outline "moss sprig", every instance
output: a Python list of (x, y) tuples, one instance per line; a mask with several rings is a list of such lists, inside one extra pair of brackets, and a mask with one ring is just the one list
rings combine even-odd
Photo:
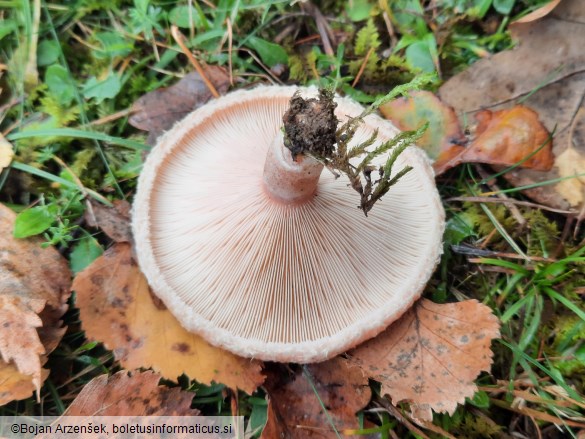
[[(349, 118), (340, 125), (334, 114), (335, 104), (333, 100), (334, 94), (332, 89), (320, 89), (318, 98), (303, 99), (297, 92), (291, 100), (290, 106), (283, 118), (285, 135), (284, 144), (291, 152), (294, 160), (300, 154), (308, 154), (325, 165), (337, 178), (342, 174), (347, 175), (351, 187), (360, 194), (360, 203), (358, 207), (367, 215), (374, 205), (379, 200), (405, 175), (412, 170), (412, 166), (406, 166), (397, 172), (393, 173), (396, 160), (403, 151), (422, 137), (428, 126), (428, 123), (413, 131), (405, 131), (373, 148), (379, 135), (377, 130), (366, 140), (355, 146), (349, 146), (359, 127), (367, 116), (377, 111), (380, 106), (400, 96), (406, 96), (409, 92), (420, 89), (434, 80), (434, 75), (427, 74), (418, 76), (408, 83), (396, 87), (388, 94), (379, 98), (357, 116)], [(372, 165), (373, 160), (388, 152), (387, 160), (380, 166)], [(358, 164), (354, 164), (357, 158), (364, 156)], [(376, 179), (373, 175), (374, 171), (379, 175)]]

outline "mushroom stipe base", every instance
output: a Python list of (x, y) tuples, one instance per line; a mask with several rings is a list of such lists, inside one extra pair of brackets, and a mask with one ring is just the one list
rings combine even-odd
[[(293, 164), (291, 175), (298, 171), (294, 166), (309, 166), (299, 174), (313, 180), (304, 186), (278, 168), (290, 166), (286, 154), (273, 165), (269, 156), (282, 147), (282, 118), (297, 87), (270, 86), (230, 93), (191, 113), (160, 138), (143, 167), (133, 208), (133, 225), (138, 261), (154, 293), (159, 297), (187, 330), (200, 334), (210, 343), (242, 356), (273, 361), (305, 363), (324, 361), (378, 334), (399, 317), (419, 298), (441, 255), (444, 214), (429, 161), (422, 151), (412, 146), (401, 154), (396, 165), (413, 167), (374, 208), (367, 219), (357, 207), (356, 195), (344, 179), (337, 179), (317, 163)], [(371, 114), (357, 131), (353, 142), (363, 142), (378, 128), (378, 143), (390, 139), (399, 132), (389, 122)], [(364, 108), (347, 98), (337, 98), (336, 118), (359, 115)], [(317, 95), (316, 89), (303, 89), (303, 95)]]

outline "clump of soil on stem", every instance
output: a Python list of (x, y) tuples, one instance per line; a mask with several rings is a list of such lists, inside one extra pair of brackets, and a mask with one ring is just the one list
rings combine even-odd
[(284, 144), (291, 152), (294, 161), (299, 154), (307, 153), (319, 157), (331, 157), (335, 147), (338, 119), (334, 116), (334, 111), (337, 105), (333, 99), (333, 92), (325, 89), (320, 89), (318, 98), (303, 99), (297, 91), (290, 101), (290, 105), (283, 118), (285, 133)]

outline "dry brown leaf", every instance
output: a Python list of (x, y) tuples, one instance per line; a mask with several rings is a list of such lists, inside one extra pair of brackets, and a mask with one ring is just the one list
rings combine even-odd
[[(499, 53), (487, 59), (481, 60), (448, 81), (440, 88), (440, 96), (443, 101), (454, 107), (459, 115), (467, 112), (468, 116), (484, 108), (497, 109), (509, 107), (514, 100), (526, 98), (523, 103), (536, 111), (549, 131), (556, 127), (553, 152), (557, 158), (570, 146), (574, 147), (581, 155), (585, 155), (585, 121), (573, 124), (579, 109), (585, 109), (585, 52), (582, 45), (585, 40), (585, 3), (581, 0), (564, 0), (548, 15), (538, 21), (510, 26), (510, 31), (519, 44), (514, 50)], [(522, 186), (546, 182), (559, 177), (559, 169), (556, 165), (548, 173), (516, 168), (504, 175), (513, 185)], [(528, 195), (542, 203), (565, 211), (571, 207), (569, 201), (557, 191), (558, 185), (548, 184), (525, 191)], [(572, 146), (569, 138), (572, 131)]]
[(273, 403), (269, 400), (267, 408), (267, 420), (265, 425), (262, 431), (261, 439), (283, 439), (291, 437), (284, 424), (284, 422), (275, 411), (273, 407)]
[[(569, 147), (563, 153), (556, 158), (555, 165), (558, 169), (558, 172), (561, 177), (570, 177), (585, 173), (585, 155), (580, 154), (575, 148)], [(572, 206), (580, 206), (585, 200), (585, 177), (577, 177), (569, 178), (560, 182), (556, 185), (556, 189), (567, 201)]]
[(232, 388), (238, 388), (250, 394), (264, 381), (260, 362), (242, 358), (210, 345), (200, 337), (185, 330), (161, 302), (153, 296), (143, 275), (132, 257), (130, 244), (117, 243), (75, 277), (73, 288), (77, 293), (77, 301), (83, 326), (88, 338), (104, 342), (105, 346), (114, 351), (115, 356), (126, 369), (152, 368), (166, 378), (174, 380), (183, 373), (203, 383), (220, 382)]
[(114, 207), (108, 207), (91, 199), (91, 212), (88, 208), (85, 212), (84, 217), (89, 226), (99, 228), (110, 238), (116, 242), (132, 242), (132, 234), (129, 219), (131, 206), (126, 200), (118, 200), (114, 201)]
[[(129, 119), (130, 124), (135, 127), (149, 132), (147, 143), (153, 145), (161, 134), (170, 128), (179, 120), (211, 99), (212, 95), (197, 72), (191, 72), (174, 85), (167, 88), (158, 89), (143, 96), (134, 103), (131, 110), (134, 114)], [(205, 73), (207, 77), (221, 94), (225, 93), (229, 86), (229, 76), (223, 68), (216, 66), (206, 66)]]
[(445, 161), (445, 155), (434, 164), (435, 173), (439, 174), (461, 163), (485, 163), (494, 165), (509, 166), (516, 164), (532, 154), (530, 158), (521, 163), (521, 167), (545, 171), (550, 170), (553, 164), (552, 143), (549, 138), (549, 133), (540, 122), (537, 113), (521, 104), (509, 109), (493, 112), (486, 110), (478, 112), (475, 116), (479, 123), (475, 134), (475, 138), (468, 147), (462, 149), (460, 153)]
[(95, 378), (86, 385), (72, 403), (63, 416), (195, 416), (199, 414), (198, 410), (190, 408), (194, 393), (183, 391), (179, 388), (170, 388), (158, 385), (161, 376), (151, 371), (129, 373), (128, 371), (121, 371), (111, 376), (103, 375)]
[[(15, 399), (22, 399), (30, 396), (35, 388), (37, 392), (48, 373), (40, 368), (47, 360), (46, 356), (57, 346), (65, 331), (60, 320), (67, 307), (67, 300), (70, 294), (71, 274), (66, 260), (53, 248), (41, 249), (39, 239), (13, 239), (14, 222), (16, 215), (8, 208), (0, 204), (0, 321), (4, 322), (0, 329), (0, 349), (4, 361), (0, 361), (0, 405)], [(24, 376), (28, 377), (29, 383), (27, 384)]]
[(15, 295), (2, 294), (0, 298), (0, 342), (0, 356), (5, 364), (14, 363), (20, 373), (32, 377), (32, 382), (38, 394), (41, 386), (41, 361), (40, 356), (45, 353), (45, 349), (40, 340), (36, 329), (42, 326), (42, 321), (38, 315), (46, 305), (43, 299), (22, 299)]
[[(267, 424), (268, 429), (263, 432), (263, 439), (271, 439), (275, 437), (296, 438), (332, 438), (337, 437), (329, 421), (328, 415), (338, 431), (358, 428), (356, 413), (367, 405), (371, 397), (371, 391), (368, 385), (368, 379), (359, 368), (352, 365), (340, 356), (326, 362), (305, 366), (315, 387), (315, 391), (307, 377), (301, 370), (291, 375), (281, 366), (274, 364), (265, 387), (270, 396), (269, 413)], [(324, 413), (316, 394), (318, 394), (327, 410), (328, 414)]]
[(530, 13), (521, 18), (514, 21), (511, 23), (528, 23), (539, 19), (549, 14), (552, 10), (558, 6), (561, 0), (551, 0), (550, 2), (544, 5)]
[(9, 166), (11, 162), (14, 155), (12, 145), (6, 140), (4, 136), (0, 133), (0, 171), (2, 171), (5, 167)]
[(388, 393), (395, 405), (403, 400), (416, 404), (416, 415), (429, 421), (430, 408), (437, 412), (453, 413), (458, 403), (463, 403), (466, 397), (471, 397), (477, 389), (474, 381), (481, 371), (489, 371), (492, 361), (491, 340), (499, 335), (499, 322), (489, 308), (474, 300), (442, 305), (423, 299), (381, 334), (350, 352), (350, 358), (370, 377), (382, 383), (382, 394)]

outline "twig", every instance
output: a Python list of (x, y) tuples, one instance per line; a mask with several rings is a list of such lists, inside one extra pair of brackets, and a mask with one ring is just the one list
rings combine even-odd
[[(451, 249), (456, 253), (470, 256), (485, 257), (499, 257), (511, 259), (524, 260), (525, 258), (520, 255), (513, 253), (506, 253), (488, 250), (481, 249), (462, 245), (450, 245)], [(558, 259), (542, 257), (535, 256), (531, 256), (531, 260), (543, 262), (556, 262)]]
[(533, 417), (542, 421), (552, 423), (558, 425), (566, 425), (579, 428), (585, 428), (585, 423), (581, 422), (576, 422), (569, 420), (559, 418), (537, 410), (526, 407), (518, 408), (514, 407), (503, 401), (494, 398), (490, 398), (490, 400), (493, 404), (497, 406), (525, 416)]
[(68, 166), (64, 161), (57, 156), (53, 155), (52, 158), (61, 166), (67, 170), (78, 187), (85, 199), (86, 205), (91, 219), (94, 223), (98, 223), (97, 222), (93, 208), (89, 200), (89, 195), (87, 190), (79, 178)]
[(226, 21), (228, 37), (228, 57), (229, 77), (230, 85), (232, 86), (234, 85), (233, 80), (233, 70), (232, 61), (233, 39), (233, 31), (231, 21), (228, 17)]
[(333, 36), (331, 33), (326, 20), (320, 10), (315, 5), (308, 1), (301, 4), (301, 8), (307, 11), (314, 19), (317, 26), (317, 29), (322, 41), (324, 50), (326, 54), (333, 57), (335, 54), (331, 42)]
[(366, 55), (354, 80), (351, 87), (355, 87), (359, 81), (359, 80), (365, 69), (368, 61), (370, 57), (374, 50), (374, 47), (371, 47), (368, 51)]
[(424, 439), (431, 439), (426, 435), (418, 428), (413, 424), (395, 407), (388, 401), (384, 398), (379, 396), (374, 397), (374, 402), (378, 403), (382, 407), (391, 415), (408, 428), (411, 432), (415, 433)]
[(577, 216), (577, 220), (574, 231), (573, 236), (574, 239), (576, 239), (579, 233), (580, 229), (582, 223), (585, 218), (585, 203), (584, 203), (581, 209), (581, 210)]
[(203, 69), (199, 63), (185, 44), (184, 37), (175, 24), (171, 28), (171, 33), (174, 39), (180, 47), (189, 60), (201, 77), (201, 78), (210, 91), (212, 95), (216, 98), (221, 97), (215, 87), (207, 77)]
[(274, 37), (274, 42), (278, 44), (281, 44), (284, 39), (290, 34), (294, 31), (299, 29), (299, 26), (295, 23), (293, 23), (288, 25)]
[(510, 198), (505, 198), (486, 197), (474, 196), (472, 197), (452, 197), (445, 200), (445, 202), (456, 201), (464, 202), (487, 203), (493, 203), (512, 204), (520, 206), (537, 208), (538, 209), (566, 215), (576, 213), (576, 211), (570, 210), (557, 209), (540, 204), (531, 202), (517, 200)]
[(385, 10), (383, 13), (383, 17), (390, 39), (390, 49), (392, 49), (397, 45), (398, 41), (392, 23), (388, 14)]
[[(526, 220), (518, 209), (514, 204), (507, 205), (509, 210), (517, 222), (522, 229), (526, 224)], [(484, 181), (489, 180), (489, 175), (481, 165), (474, 166)], [(493, 192), (501, 191), (497, 184), (493, 183), (487, 183), (487, 184)], [(497, 196), (502, 199), (509, 199), (506, 195), (502, 193), (498, 193)]]
[(132, 112), (132, 108), (128, 108), (124, 110), (122, 110), (117, 112), (103, 117), (92, 121), (88, 124), (91, 126), (95, 126), (102, 125), (106, 123), (111, 122), (120, 118), (124, 117), (128, 115)]
[(254, 52), (246, 48), (240, 47), (239, 50), (247, 53), (254, 59), (256, 63), (258, 63), (271, 79), (273, 81), (280, 84), (284, 83), (264, 64), (262, 62)]

